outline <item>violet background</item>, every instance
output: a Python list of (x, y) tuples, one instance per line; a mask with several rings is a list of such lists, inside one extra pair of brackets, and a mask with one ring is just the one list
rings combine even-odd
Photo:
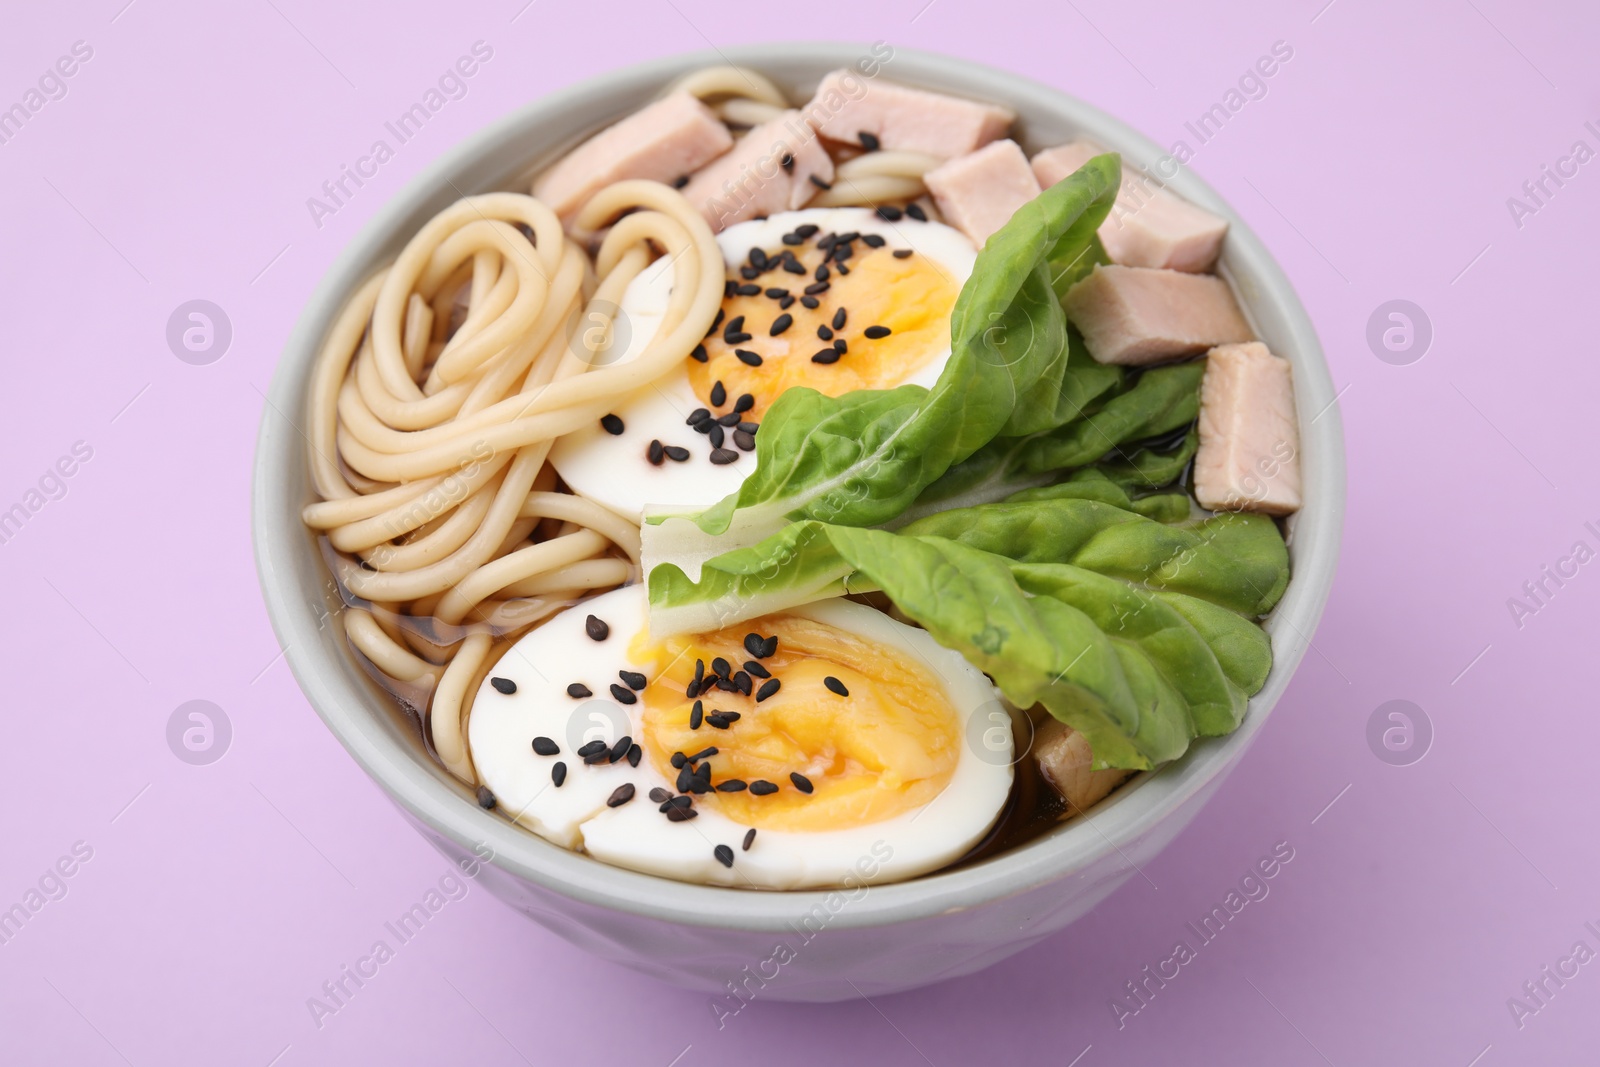
[[(7, 327), (0, 510), (11, 507), (80, 439), (94, 456), (1, 550), (7, 738), (0, 756), (0, 905), (10, 905), (80, 839), (94, 856), (0, 953), (0, 1062), (89, 1064), (580, 1063), (960, 1063), (1007, 1058), (1046, 1063), (1561, 1064), (1594, 1062), (1600, 964), (1586, 966), (1519, 1030), (1505, 1002), (1600, 923), (1593, 640), (1600, 566), (1587, 565), (1519, 628), (1506, 602), (1600, 523), (1593, 443), (1595, 274), (1600, 162), (1591, 162), (1519, 229), (1505, 202), (1600, 121), (1600, 8), (1575, 2), (1310, 0), (1216, 4), (935, 0), (725, 7), (702, 0), (405, 2), (342, 7), (297, 0), (218, 5), (191, 0), (79, 1), (12, 8), (0, 41), (0, 102), (9, 104), (78, 39), (95, 49), (69, 86), (0, 151), (0, 301)], [(582, 78), (668, 52), (793, 36), (862, 39), (947, 52), (1017, 71), (1088, 99), (1164, 142), (1197, 140), (1184, 129), (1280, 39), (1295, 55), (1191, 162), (1264, 237), (1298, 287), (1327, 347), (1348, 436), (1349, 506), (1341, 572), (1313, 650), (1245, 763), (1173, 846), (1079, 925), (977, 976), (875, 1002), (802, 1007), (758, 999), (719, 1031), (703, 995), (687, 994), (588, 957), (472, 887), (319, 1029), (305, 1003), (448, 869), (337, 746), (295, 687), (260, 605), (247, 525), (251, 452), (276, 354), (311, 287), (366, 217), (442, 150), (519, 104)], [(349, 204), (317, 228), (305, 201), (480, 38), (494, 58)], [(1296, 858), (1196, 961), (1119, 1031), (1108, 1003), (1280, 840)], [(1436, 331), (1427, 357), (1405, 367), (1379, 361), (1364, 338), (1373, 309), (1396, 297), (1421, 304)], [(217, 302), (234, 326), (230, 351), (208, 367), (178, 361), (164, 339), (172, 309), (196, 297)], [(232, 721), (232, 748), (210, 767), (180, 763), (165, 742), (169, 714), (190, 699), (214, 700)], [(1387, 766), (1367, 746), (1367, 718), (1390, 699), (1414, 700), (1433, 723), (1432, 751), (1412, 766)]]

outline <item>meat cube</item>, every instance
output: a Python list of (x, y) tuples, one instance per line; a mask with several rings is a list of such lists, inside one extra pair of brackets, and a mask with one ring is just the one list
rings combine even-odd
[(1010, 109), (878, 80), (867, 81), (846, 68), (825, 74), (811, 102), (804, 109), (808, 119), (830, 140), (856, 144), (862, 132), (876, 137), (884, 149), (918, 152), (948, 159), (967, 154), (1003, 135), (1016, 117)]
[[(1117, 201), (1098, 233), (1111, 260), (1122, 265), (1199, 272), (1208, 271), (1218, 257), (1228, 222), (1184, 200), (1142, 172), (1125, 168)], [(1104, 150), (1091, 142), (1076, 141), (1037, 153), (1031, 164), (1040, 186), (1045, 189), (1066, 177)]]
[(588, 139), (536, 179), (531, 192), (565, 220), (570, 220), (597, 190), (620, 180), (645, 179), (671, 183), (729, 150), (734, 141), (723, 123), (698, 99), (686, 92), (674, 92)]
[(1226, 282), (1214, 276), (1115, 265), (1097, 267), (1068, 291), (1062, 302), (1069, 318), (1081, 331), (1090, 354), (1097, 362), (1130, 365), (1146, 365), (1200, 353), (1216, 345), (1255, 339)]
[(1084, 736), (1057, 720), (1048, 719), (1038, 727), (1032, 750), (1046, 779), (1067, 802), (1070, 814), (1077, 814), (1087, 810), (1106, 796), (1131, 774), (1130, 770), (1118, 768), (1092, 770), (1092, 753), (1090, 744)]
[(800, 208), (820, 190), (811, 177), (830, 183), (834, 174), (833, 163), (814, 129), (800, 111), (790, 110), (748, 131), (730, 151), (694, 174), (683, 191), (686, 198), (701, 211), (715, 232), (752, 217)]
[(946, 221), (963, 231), (980, 247), (1013, 216), (1016, 210), (1039, 194), (1040, 189), (1022, 149), (1012, 140), (1000, 140), (967, 155), (949, 161), (924, 175), (924, 182)]
[(1290, 362), (1271, 354), (1263, 343), (1222, 345), (1209, 351), (1202, 384), (1199, 423), (1200, 442), (1194, 465), (1195, 496), (1202, 506), (1214, 510), (1250, 510), (1276, 515), (1290, 514), (1301, 507), (1298, 433)]

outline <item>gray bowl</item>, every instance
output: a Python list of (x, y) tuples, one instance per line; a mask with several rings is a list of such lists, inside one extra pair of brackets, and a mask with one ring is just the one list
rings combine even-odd
[[(428, 218), (464, 193), (524, 188), (528, 172), (587, 133), (645, 104), (667, 81), (692, 68), (728, 61), (760, 69), (800, 100), (826, 72), (869, 55), (869, 45), (783, 42), (671, 57), (608, 74), (526, 106), (447, 152), (373, 217), (317, 286), (284, 349), (260, 428), (253, 491), (253, 529), (259, 574), (270, 619), (302, 690), (333, 733), (425, 837), (502, 900), (578, 946), (676, 985), (720, 995), (721, 1011), (739, 1010), (729, 983), (767, 999), (825, 1001), (903, 990), (974, 972), (1023, 949), (1083, 916), (1165, 847), (1192, 818), (1251, 744), (1301, 659), (1328, 597), (1338, 552), (1344, 495), (1343, 435), (1330, 377), (1312, 325), (1284, 274), (1255, 235), (1210, 188), (1186, 171), (1169, 182), (1174, 191), (1231, 221), (1221, 265), (1264, 341), (1293, 362), (1301, 430), (1305, 505), (1291, 524), (1292, 582), (1267, 626), (1276, 652), (1271, 675), (1235, 734), (1196, 743), (1182, 760), (1123, 789), (1091, 814), (985, 862), (903, 883), (835, 892), (755, 892), (680, 883), (612, 867), (553, 845), (489, 812), (425, 752), (417, 727), (366, 677), (328, 617), (341, 607), (314, 541), (298, 516), (312, 495), (303, 435), (289, 419), (300, 419), (315, 353), (347, 293), (392, 258)], [(1155, 143), (1080, 100), (1021, 77), (945, 56), (897, 49), (879, 77), (1007, 104), (1020, 114), (1016, 135), (1030, 151), (1083, 135), (1122, 153), (1127, 163), (1154, 166), (1163, 153)]]

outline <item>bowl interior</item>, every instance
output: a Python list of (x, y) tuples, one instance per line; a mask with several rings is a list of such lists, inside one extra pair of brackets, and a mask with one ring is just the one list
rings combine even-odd
[[(414, 818), (518, 877), (592, 904), (692, 925), (775, 931), (816, 905), (824, 892), (762, 893), (679, 883), (612, 867), (559, 848), (478, 807), (470, 793), (427, 754), (418, 727), (368, 678), (344, 643), (338, 594), (299, 512), (313, 498), (301, 424), (310, 371), (322, 339), (347, 295), (393, 258), (427, 219), (461, 195), (496, 190), (527, 191), (526, 176), (588, 133), (643, 105), (674, 77), (688, 70), (729, 61), (757, 68), (802, 101), (826, 72), (874, 56), (872, 44), (784, 42), (676, 56), (611, 73), (529, 104), (450, 150), (375, 214), (316, 287), (282, 353), (260, 428), (253, 491), (253, 524), (258, 568), (268, 612), (293, 672), (313, 706), (362, 767)], [(1164, 150), (1120, 122), (1069, 95), (1007, 73), (945, 56), (895, 49), (876, 77), (1003, 103), (1019, 113), (1014, 135), (1028, 152), (1085, 136), (1162, 176), (1175, 192), (1231, 221), (1220, 265), (1264, 342), (1293, 363), (1301, 434), (1305, 506), (1290, 523), (1291, 583), (1267, 625), (1276, 653), (1271, 675), (1239, 730), (1228, 737), (1197, 742), (1183, 759), (1124, 788), (1092, 812), (1093, 825), (1074, 819), (1030, 843), (974, 865), (874, 890), (835, 920), (841, 927), (907, 921), (985, 901), (1068, 875), (1138, 838), (1175, 813), (1241, 757), (1299, 663), (1327, 598), (1337, 557), (1344, 488), (1342, 431), (1329, 373), (1311, 323), (1278, 265), (1231, 209), (1193, 174), (1163, 163)]]

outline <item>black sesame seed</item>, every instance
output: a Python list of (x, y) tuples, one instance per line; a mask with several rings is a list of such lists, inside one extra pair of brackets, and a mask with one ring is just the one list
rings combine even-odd
[(881, 150), (881, 142), (877, 136), (867, 131), (862, 131), (858, 134), (858, 138), (863, 148), (870, 152)]
[(687, 792), (697, 795), (701, 795), (710, 791), (711, 787), (708, 781), (704, 781), (697, 776), (692, 776), (688, 784)]
[(809, 309), (815, 309), (820, 306), (820, 302), (815, 296), (807, 295), (801, 298), (801, 304)]
[(779, 336), (792, 325), (793, 321), (792, 315), (786, 313), (777, 317), (773, 322), (769, 330), (769, 336)]
[(919, 204), (911, 203), (906, 206), (905, 210), (905, 214), (911, 218), (920, 221), (926, 222), (928, 219), (924, 210)]
[(614, 790), (606, 802), (607, 806), (613, 808), (619, 807), (631, 801), (635, 794), (635, 787), (633, 783), (624, 783)]
[(847, 321), (847, 309), (842, 307), (837, 309), (832, 319), (831, 323), (833, 330), (839, 330), (843, 329)]
[(673, 806), (667, 808), (666, 815), (669, 821), (676, 822), (687, 821), (697, 817), (699, 813), (691, 807), (679, 807)]
[(680, 446), (669, 446), (664, 447), (663, 451), (667, 458), (677, 462), (682, 462), (688, 460), (690, 456), (689, 450)]
[(491, 686), (500, 693), (506, 695), (513, 695), (517, 690), (517, 685), (513, 680), (501, 677), (494, 677), (490, 679)]
[(828, 267), (825, 263), (818, 266), (815, 270), (814, 275), (814, 279), (819, 282), (828, 280), (831, 275)]
[(753, 435), (741, 429), (733, 431), (732, 438), (734, 444), (739, 451), (749, 452), (755, 450), (755, 440)]
[(813, 793), (814, 788), (809, 779), (797, 772), (791, 772), (789, 777), (794, 786), (803, 793), (808, 794)]
[(876, 214), (881, 218), (887, 221), (899, 221), (903, 216), (903, 211), (898, 207), (891, 205), (879, 205), (876, 210)]
[(727, 428), (737, 426), (741, 421), (739, 412), (730, 412), (719, 417), (716, 421), (720, 426)]
[(584, 684), (580, 682), (575, 682), (570, 684), (566, 687), (566, 691), (569, 696), (576, 699), (582, 699), (592, 696), (592, 691)]
[(795, 298), (791, 295), (785, 294), (779, 301), (779, 305), (780, 309), (786, 310), (795, 303)]
[(579, 757), (586, 757), (608, 751), (610, 747), (602, 740), (597, 739), (587, 742), (575, 751)]
[(742, 851), (748, 851), (756, 838), (757, 831), (755, 827), (748, 829), (743, 838), (741, 847)]
[(674, 180), (672, 184), (674, 189), (682, 189), (690, 182), (690, 176), (686, 174), (680, 176)]
[(606, 640), (609, 635), (610, 629), (608, 624), (594, 615), (588, 614), (585, 621), (585, 631), (591, 639), (598, 642)]
[(711, 412), (705, 408), (701, 407), (693, 410), (685, 420), (685, 424), (692, 427), (696, 426), (708, 420), (712, 417)]
[(758, 658), (769, 658), (775, 654), (778, 648), (779, 640), (777, 635), (771, 635), (764, 640), (762, 650), (758, 655)]
[(715, 448), (710, 454), (709, 458), (711, 463), (715, 465), (726, 465), (737, 461), (739, 457), (739, 452), (735, 450), (726, 448)]
[(820, 238), (817, 242), (817, 246), (819, 250), (828, 251), (840, 239), (838, 234), (833, 233), (829, 233)]
[(893, 256), (898, 259), (907, 259), (913, 254), (913, 250), (909, 249), (898, 249), (893, 251)]
[(732, 680), (741, 693), (748, 696), (751, 692), (752, 682), (750, 675), (742, 670), (733, 675)]
[(749, 784), (749, 790), (752, 795), (760, 796), (773, 794), (779, 791), (779, 787), (775, 784), (769, 781), (763, 780), (757, 780)]
[(762, 291), (760, 286), (753, 282), (737, 286), (736, 295), (746, 297), (759, 295)]
[(875, 248), (883, 247), (887, 241), (880, 235), (874, 234), (864, 234), (861, 239), (870, 247)]
[(761, 664), (754, 660), (748, 660), (743, 665), (746, 671), (753, 676), (765, 679), (771, 677), (770, 672)]
[(763, 270), (767, 268), (768, 264), (768, 259), (763, 249), (759, 247), (752, 247), (748, 253), (748, 259), (749, 265), (759, 270)]
[(728, 320), (724, 328), (724, 334), (742, 332), (745, 317), (741, 315)]
[(763, 638), (756, 632), (750, 632), (743, 638), (743, 645), (747, 652), (756, 657), (761, 657), (765, 642)]
[(532, 739), (532, 748), (535, 753), (541, 756), (553, 756), (559, 754), (560, 750), (559, 745), (551, 738), (544, 736), (539, 736)]
[(732, 868), (734, 856), (732, 850), (728, 845), (720, 844), (714, 847), (713, 853), (716, 859), (724, 866), (728, 868)]
[(583, 761), (586, 766), (592, 766), (604, 763), (609, 763), (609, 750), (606, 750), (584, 757)]
[(785, 153), (780, 160), (780, 166), (787, 172), (791, 172), (795, 164), (794, 156), (790, 153)]
[(659, 802), (660, 806), (658, 810), (665, 812), (675, 809), (686, 809), (692, 807), (693, 802), (692, 797), (685, 795), (675, 796), (663, 790), (652, 790), (652, 799), (658, 791), (662, 798)]
[(711, 445), (713, 449), (721, 449), (724, 442), (724, 428), (719, 424), (714, 422), (709, 424), (706, 431)]
[(716, 746), (709, 746), (685, 758), (692, 763), (697, 763), (718, 754), (719, 750)]
[(795, 233), (792, 232), (782, 235), (781, 240), (784, 245), (789, 246), (797, 246), (803, 243), (804, 239)]
[(834, 676), (826, 676), (824, 679), (824, 684), (827, 689), (841, 697), (849, 697), (849, 692), (844, 683)]
[(723, 792), (735, 792), (744, 791), (747, 787), (747, 783), (741, 779), (731, 778), (723, 781), (715, 787), (716, 791)]
[(808, 295), (818, 295), (828, 290), (831, 286), (831, 282), (817, 282), (806, 287), (805, 292)]
[(672, 793), (660, 787), (652, 787), (647, 795), (651, 801), (659, 804), (665, 803), (673, 798)]
[(741, 276), (748, 281), (753, 280), (759, 276), (761, 271), (754, 267), (750, 266), (745, 266), (740, 268), (739, 272)]
[(708, 434), (711, 428), (715, 423), (715, 419), (707, 418), (695, 424), (693, 428), (697, 433), (704, 434)]
[(866, 328), (862, 334), (869, 339), (880, 339), (889, 336), (892, 332), (890, 328), (880, 325), (874, 325)]
[(843, 263), (853, 256), (853, 246), (850, 242), (841, 241), (832, 248), (832, 256), (836, 263), (836, 268), (842, 273), (849, 273)]
[(850, 272), (848, 266), (841, 262), (836, 265), (837, 271), (840, 275), (848, 275)]
[(476, 792), (476, 798), (479, 806), (487, 810), (491, 810), (495, 808), (497, 804), (497, 800), (493, 792), (487, 786), (478, 786)]
[(631, 745), (626, 756), (627, 762), (633, 767), (638, 767), (642, 757), (642, 748), (636, 743)]
[(819, 351), (810, 358), (813, 363), (824, 364), (832, 364), (837, 362), (839, 358), (839, 352), (835, 349), (830, 347)]
[(716, 729), (725, 730), (731, 725), (731, 721), (728, 715), (736, 713), (728, 713), (720, 711), (715, 711), (705, 716), (705, 723)]
[(689, 721), (689, 726), (691, 730), (698, 730), (702, 723), (704, 716), (703, 701), (696, 700), (691, 710)]
[(619, 670), (618, 674), (622, 681), (634, 690), (643, 690), (647, 684), (647, 679), (645, 675), (641, 673), (622, 670)]
[(805, 266), (797, 261), (791, 259), (785, 261), (783, 264), (784, 271), (795, 275), (802, 275), (806, 274), (806, 270)]
[(609, 433), (613, 435), (621, 435), (624, 431), (625, 427), (622, 419), (614, 414), (607, 414), (601, 418), (600, 422), (604, 429)]
[(661, 466), (664, 461), (664, 451), (662, 443), (657, 439), (653, 439), (647, 448), (646, 456), (649, 463), (654, 466)]
[(686, 755), (680, 751), (675, 751), (670, 758), (670, 762), (673, 767), (680, 770), (686, 767), (687, 761)]
[(738, 283), (730, 279), (725, 281), (723, 293), (724, 299), (731, 298), (736, 295)]
[(735, 400), (733, 411), (737, 413), (742, 413), (748, 411), (754, 406), (755, 399), (751, 393), (743, 393)]
[(797, 227), (794, 232), (804, 239), (808, 239), (816, 234), (820, 228), (817, 225), (808, 223)]
[(816, 329), (816, 333), (819, 339), (826, 341), (831, 341), (834, 336), (833, 330), (826, 325), (819, 325)]
[(711, 327), (707, 332), (707, 337), (721, 324), (725, 316), (725, 311), (719, 307)]
[(739, 429), (743, 432), (754, 436), (758, 431), (760, 424), (752, 421), (744, 421), (739, 424)]
[(761, 702), (778, 692), (781, 686), (780, 680), (776, 678), (771, 678), (764, 683), (757, 692), (755, 698), (757, 702)]
[(691, 681), (686, 687), (685, 694), (686, 698), (691, 700), (699, 696), (702, 688), (702, 683), (698, 681)]
[(755, 352), (750, 350), (740, 348), (735, 350), (735, 354), (740, 361), (749, 366), (754, 367), (761, 366), (763, 362), (762, 356)]
[(775, 299), (781, 299), (789, 295), (789, 290), (778, 287), (773, 287), (765, 290), (765, 294), (768, 298)]
[(842, 355), (847, 353), (848, 347), (846, 340), (841, 337), (836, 337), (833, 343), (834, 350)]
[(820, 178), (816, 174), (808, 175), (809, 181), (818, 188), (825, 191), (831, 189), (832, 185)]
[(616, 763), (625, 758), (629, 749), (634, 744), (630, 735), (623, 735), (611, 748), (609, 752), (609, 759), (611, 763)]
[(562, 761), (558, 761), (552, 766), (551, 775), (552, 783), (557, 789), (563, 785), (567, 775), (567, 765)]
[(623, 686), (614, 683), (609, 686), (609, 690), (613, 698), (624, 705), (631, 705), (637, 702), (637, 696), (633, 691)]

